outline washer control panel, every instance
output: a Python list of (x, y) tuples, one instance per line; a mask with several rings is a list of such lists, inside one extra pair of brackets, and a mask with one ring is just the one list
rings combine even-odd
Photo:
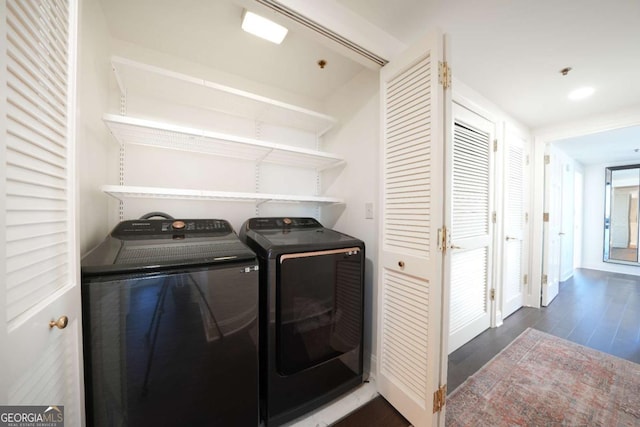
[(233, 229), (227, 220), (217, 219), (150, 219), (146, 220), (131, 220), (121, 222), (112, 232), (112, 237), (123, 239), (140, 237), (149, 238), (158, 238), (176, 235), (189, 235), (194, 237), (198, 237), (202, 235), (219, 234), (225, 234), (233, 232)]

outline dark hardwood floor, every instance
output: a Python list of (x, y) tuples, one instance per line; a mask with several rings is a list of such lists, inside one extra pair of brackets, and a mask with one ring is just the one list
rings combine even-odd
[[(450, 393), (503, 349), (525, 330), (530, 327), (640, 364), (640, 277), (592, 270), (578, 269), (572, 278), (560, 284), (559, 294), (549, 306), (539, 309), (523, 307), (507, 318), (501, 327), (487, 330), (448, 356), (448, 389)], [(337, 423), (335, 427), (405, 427), (410, 425), (383, 397), (379, 397)]]
[(487, 330), (454, 352), (449, 355), (447, 390), (452, 391), (496, 355), (514, 339), (529, 327), (635, 362), (640, 364), (640, 277), (578, 268), (571, 279), (561, 283), (559, 293), (549, 306), (538, 309), (523, 307), (506, 319), (501, 327)]
[(408, 427), (410, 424), (406, 419), (382, 397), (378, 397), (352, 413), (344, 419), (332, 425), (335, 427)]

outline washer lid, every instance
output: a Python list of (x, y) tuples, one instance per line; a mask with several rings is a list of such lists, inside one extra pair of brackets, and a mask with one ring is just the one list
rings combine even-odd
[(228, 222), (224, 220), (190, 220), (137, 220), (120, 222), (100, 245), (82, 259), (81, 270), (83, 275), (113, 274), (118, 273), (147, 272), (187, 266), (209, 265), (255, 259), (255, 254), (244, 244), (239, 239)]
[(241, 230), (241, 237), (254, 249), (289, 251), (325, 249), (335, 247), (355, 246), (362, 245), (361, 241), (350, 236), (322, 226), (318, 221), (312, 218), (271, 217), (273, 218), (252, 218), (246, 221)]

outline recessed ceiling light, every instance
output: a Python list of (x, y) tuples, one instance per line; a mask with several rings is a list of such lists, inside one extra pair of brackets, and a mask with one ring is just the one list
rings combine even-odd
[(573, 101), (585, 99), (593, 94), (595, 90), (591, 87), (583, 87), (578, 89), (574, 90), (568, 94), (568, 98)]
[(243, 15), (242, 28), (245, 31), (274, 43), (279, 44), (283, 41), (288, 31), (288, 29), (268, 19), (249, 11), (245, 10)]

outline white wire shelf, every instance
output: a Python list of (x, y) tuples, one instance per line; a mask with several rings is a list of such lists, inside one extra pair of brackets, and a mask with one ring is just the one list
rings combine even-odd
[(199, 129), (119, 115), (106, 114), (103, 119), (112, 134), (120, 144), (134, 144), (186, 151), (190, 151), (225, 157), (237, 158), (255, 161), (288, 165), (306, 168), (315, 169), (319, 171), (340, 165), (345, 161), (340, 157), (329, 153), (247, 138)]
[(288, 195), (278, 194), (234, 192), (215, 191), (150, 187), (109, 185), (105, 185), (101, 187), (102, 191), (119, 200), (123, 200), (129, 198), (148, 198), (159, 199), (192, 200), (231, 201), (242, 201), (258, 203), (271, 202), (304, 203), (337, 204), (344, 204), (343, 200), (338, 198), (325, 196)]
[(121, 92), (124, 95), (135, 93), (167, 97), (176, 103), (196, 106), (252, 119), (261, 122), (284, 126), (311, 132), (319, 136), (325, 133), (337, 123), (336, 119), (328, 115), (220, 84), (114, 55), (111, 60), (113, 70)]

